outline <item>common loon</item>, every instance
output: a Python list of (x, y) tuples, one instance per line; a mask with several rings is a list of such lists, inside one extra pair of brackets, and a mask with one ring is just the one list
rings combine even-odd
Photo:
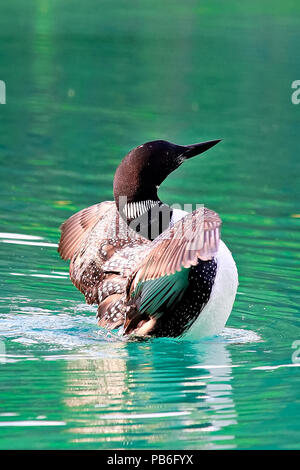
[(128, 153), (117, 168), (114, 178), (114, 201), (106, 201), (84, 209), (73, 215), (62, 224), (58, 251), (64, 260), (70, 259), (70, 277), (74, 285), (83, 293), (88, 304), (98, 304), (97, 316), (99, 326), (112, 330), (118, 328), (121, 335), (183, 337), (191, 339), (218, 334), (224, 327), (232, 309), (238, 285), (238, 276), (236, 266), (230, 251), (220, 239), (221, 220), (216, 212), (201, 206), (191, 213), (169, 207), (160, 200), (157, 193), (159, 187), (166, 177), (186, 160), (204, 152), (221, 140), (217, 140), (184, 146), (157, 139), (139, 146)]

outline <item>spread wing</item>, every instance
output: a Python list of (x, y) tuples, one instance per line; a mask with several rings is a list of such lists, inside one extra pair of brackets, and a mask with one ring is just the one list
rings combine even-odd
[(205, 208), (201, 208), (182, 218), (152, 242), (147, 255), (137, 267), (130, 279), (127, 288), (127, 297), (128, 305), (136, 306), (127, 312), (124, 328), (127, 334), (134, 332), (138, 334), (144, 334), (156, 328), (160, 318), (167, 312), (171, 313), (182, 298), (188, 286), (189, 267), (197, 264), (198, 260), (207, 261), (212, 259), (218, 250), (220, 235), (221, 220), (217, 213)]
[(218, 250), (220, 235), (221, 219), (217, 213), (206, 208), (202, 207), (187, 215), (175, 223), (172, 227), (165, 231), (152, 242), (148, 254), (143, 260), (135, 271), (134, 289), (137, 283), (160, 278), (166, 275), (168, 276), (184, 268), (188, 268), (197, 264), (198, 259), (205, 261), (212, 259)]
[(74, 214), (61, 225), (61, 235), (58, 250), (61, 257), (65, 260), (72, 258), (75, 253), (81, 244), (81, 243), (85, 237), (95, 225), (114, 204), (112, 201), (106, 201), (105, 202), (99, 203), (84, 209)]
[(69, 218), (61, 227), (61, 237), (58, 250), (63, 259), (71, 258), (70, 267), (70, 277), (73, 283), (84, 295), (88, 304), (97, 303), (99, 325), (110, 329), (115, 328), (123, 324), (125, 316), (124, 307), (124, 299), (126, 295), (127, 278), (133, 267), (140, 258), (143, 251), (143, 246), (151, 243), (129, 228), (119, 215), (115, 203), (107, 201), (82, 210)]

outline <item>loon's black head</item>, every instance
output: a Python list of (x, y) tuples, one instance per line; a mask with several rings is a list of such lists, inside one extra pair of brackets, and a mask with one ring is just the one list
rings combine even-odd
[(220, 140), (209, 141), (191, 145), (183, 146), (178, 145), (162, 140), (156, 140), (144, 144), (131, 150), (124, 158), (116, 171), (114, 179), (114, 193), (115, 201), (118, 207), (120, 198), (125, 196), (128, 203), (148, 200), (155, 201), (159, 200), (157, 193), (158, 188), (168, 175), (180, 166), (185, 160), (202, 153), (218, 143)]

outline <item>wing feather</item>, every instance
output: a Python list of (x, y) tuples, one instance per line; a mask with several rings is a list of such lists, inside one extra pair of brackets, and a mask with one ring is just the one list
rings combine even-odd
[(114, 203), (110, 201), (104, 201), (106, 202), (99, 203), (84, 209), (74, 214), (61, 225), (61, 236), (59, 244), (58, 251), (61, 257), (66, 260), (72, 258), (86, 236), (95, 225), (111, 207)]
[(199, 258), (204, 261), (212, 259), (217, 252), (218, 248), (220, 235), (221, 219), (217, 213), (206, 208), (200, 208), (182, 218), (171, 227), (154, 240), (147, 255), (138, 266), (134, 275), (136, 278), (134, 283), (131, 283), (131, 293), (134, 289), (133, 284), (137, 286), (137, 283), (155, 279), (167, 275), (171, 275), (183, 268), (188, 268), (197, 264)]

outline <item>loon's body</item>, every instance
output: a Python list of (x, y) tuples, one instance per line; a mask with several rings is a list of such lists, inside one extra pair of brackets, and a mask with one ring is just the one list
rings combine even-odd
[(85, 296), (88, 304), (98, 303), (98, 324), (109, 329), (119, 328), (123, 335), (184, 337), (195, 338), (217, 334), (223, 329), (232, 309), (238, 283), (236, 265), (229, 250), (219, 238), (221, 220), (215, 212), (203, 207), (191, 213), (169, 207), (161, 202), (157, 195), (158, 187), (170, 172), (175, 170), (184, 160), (203, 152), (219, 141), (214, 141), (188, 146), (179, 146), (163, 141), (153, 141), (136, 148), (127, 155), (117, 169), (114, 180), (114, 192), (115, 202), (109, 201), (94, 205), (75, 214), (63, 224), (59, 250), (63, 259), (70, 259), (70, 276), (73, 283)]

